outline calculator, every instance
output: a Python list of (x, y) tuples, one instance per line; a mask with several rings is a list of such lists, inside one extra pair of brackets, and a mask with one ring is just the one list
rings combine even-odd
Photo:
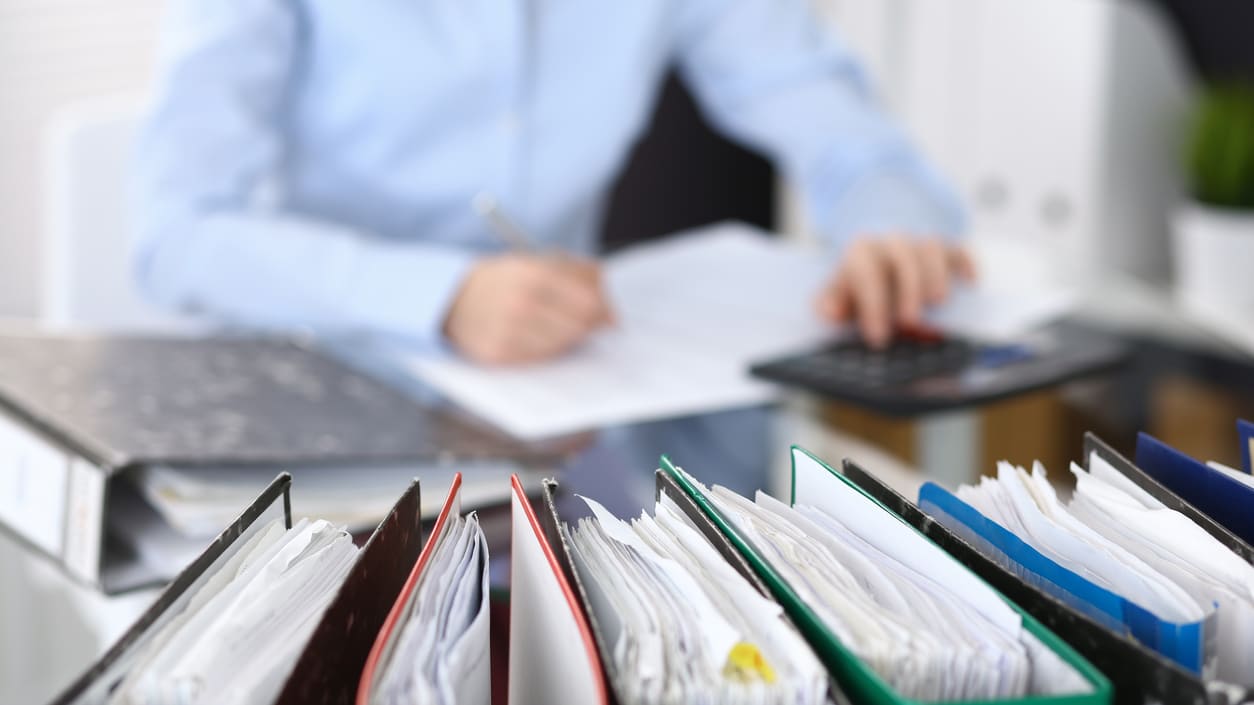
[(840, 340), (816, 349), (752, 365), (751, 372), (755, 377), (899, 417), (976, 406), (1110, 371), (1128, 360), (1128, 348), (1110, 336), (1074, 325), (1060, 324), (1008, 342), (984, 343), (957, 337), (915, 335), (897, 338), (885, 349), (874, 349), (855, 339)]

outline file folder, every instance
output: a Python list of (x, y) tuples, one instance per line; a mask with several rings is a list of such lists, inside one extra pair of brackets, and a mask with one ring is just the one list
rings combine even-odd
[[(275, 701), (276, 705), (350, 702), (365, 660), (388, 611), (421, 547), (421, 508), (419, 482), (415, 479), (359, 552), (352, 566), (303, 648)], [(101, 659), (55, 700), (52, 705), (88, 705), (107, 702), (110, 693), (127, 674), (148, 641), (162, 626), (182, 612), (188, 601), (231, 555), (233, 551), (280, 513), (289, 529), (292, 525), (289, 496), (291, 476), (282, 473), (207, 550), (179, 575), (146, 612)]]
[(388, 615), (392, 602), (389, 597), (399, 595), (412, 566), (422, 550), (421, 498), (419, 481), (415, 479), (360, 551), (355, 563), (336, 596), (326, 610), (285, 683), (275, 705), (311, 705), (351, 702), (370, 651)]
[(1186, 623), (1175, 623), (1160, 619), (1141, 606), (1097, 584), (1051, 559), (1010, 531), (988, 518), (947, 490), (929, 481), (920, 488), (919, 505), (921, 509), (1010, 570), (1029, 575), (1039, 587), (1113, 631), (1129, 634), (1141, 643), (1175, 662), (1185, 669), (1199, 675), (1213, 656), (1215, 622), (1214, 615), (1203, 621)]
[(1182, 705), (1203, 705), (1209, 702), (1207, 687), (1199, 677), (1117, 631), (1112, 630), (1063, 602), (1020, 574), (1001, 565), (854, 462), (847, 459), (843, 463), (843, 476), (939, 546), (983, 580), (1073, 647), (1080, 655), (1087, 659), (1111, 681), (1115, 705), (1142, 705), (1146, 703), (1178, 703)]
[(282, 516), (287, 527), (291, 528), (290, 494), (291, 476), (282, 472), (244, 512), (211, 543), (208, 548), (176, 577), (157, 599), (99, 660), (52, 701), (52, 705), (93, 705), (106, 702), (113, 690), (125, 676), (150, 640), (162, 626), (181, 612), (193, 595), (231, 555), (233, 548), (243, 545), (248, 538), (268, 524), (270, 519)]
[(1254, 543), (1254, 489), (1144, 433), (1140, 433), (1137, 438), (1135, 464), (1160, 483), (1203, 512), (1247, 543)]
[[(571, 588), (571, 599), (560, 605), (551, 599), (549, 603), (541, 605), (534, 600), (534, 595), (518, 593), (522, 586), (515, 582), (512, 591), (511, 620), (515, 613), (531, 613), (537, 608), (556, 612), (574, 611), (575, 618), (587, 625), (592, 651), (586, 655), (590, 663), (595, 662), (605, 700), (600, 694), (587, 702), (616, 703), (624, 700), (605, 664), (611, 663), (614, 645), (610, 643), (603, 625), (599, 624), (591, 607), (593, 598), (587, 586), (574, 568), (571, 544), (554, 500), (558, 485), (552, 480), (545, 482), (538, 524), (538, 536), (553, 555), (553, 569)], [(707, 539), (719, 554), (763, 596), (771, 596), (768, 587), (718, 528), (670, 476), (659, 470), (655, 474), (657, 498), (665, 496), (674, 502), (702, 536)], [(562, 669), (571, 665), (568, 659), (531, 667), (529, 671), (516, 672), (515, 654), (520, 643), (536, 643), (534, 638), (512, 630), (510, 703), (555, 702), (553, 689), (535, 690), (522, 682), (544, 671), (547, 680), (561, 682)], [(828, 702), (834, 705), (849, 705), (850, 700), (833, 681), (828, 685)], [(584, 702), (570, 697), (561, 702)], [(542, 639), (541, 643), (557, 640), (550, 636)], [(528, 653), (517, 658), (528, 659), (534, 656)], [(516, 570), (521, 557), (514, 555)], [(529, 509), (523, 499), (520, 505)], [(521, 537), (516, 533), (515, 542)]]
[[(451, 518), (462, 515), (461, 494), (462, 476), (457, 472), (436, 521), (416, 560), (403, 561), (403, 555), (390, 563), (393, 568), (405, 568), (401, 574), (407, 574), (399, 593), (387, 601), (375, 598), (378, 603), (376, 610), (386, 607), (386, 618), (371, 636), (368, 654), (364, 658), (364, 665), (353, 674), (356, 690), (355, 702), (359, 705), (368, 705), (381, 674), (384, 660), (389, 652), (393, 650), (406, 625), (406, 616), (421, 580), (432, 565), (435, 553), (450, 524)], [(485, 652), (482, 656), (481, 666), (476, 673), (476, 682), (471, 684), (473, 693), (459, 693), (467, 703), (488, 704), (491, 692), (489, 654)], [(349, 702), (352, 698), (351, 688), (340, 697), (326, 702)], [(487, 561), (484, 555), (483, 570), (487, 571)]]
[(1183, 514), (1222, 544), (1247, 562), (1254, 564), (1254, 547), (1175, 492), (1163, 485), (1092, 433), (1086, 433), (1084, 440), (1084, 461), (1086, 469), (1093, 454), (1101, 458), (1143, 490), (1169, 508)]
[[(576, 592), (577, 579), (570, 564), (569, 551), (556, 520), (553, 492), (558, 483), (547, 479), (543, 485), (544, 510), (538, 518), (521, 483), (514, 477), (512, 498), (511, 587), (509, 672), (509, 705), (545, 705), (562, 702), (608, 705), (615, 702), (597, 649), (589, 619)], [(580, 585), (579, 592), (586, 600), (586, 593)]]
[[(807, 639), (837, 682), (855, 703), (890, 703), (912, 705), (917, 702), (903, 697), (891, 689), (883, 679), (852, 653), (821, 620), (817, 614), (763, 556), (683, 473), (668, 458), (662, 457), (662, 468), (693, 500), (753, 567)], [(1094, 705), (1111, 702), (1111, 685), (1104, 676), (1067, 644), (1049, 631), (1024, 610), (1006, 601), (1020, 616), (1025, 629), (1076, 671), (1091, 688), (1090, 692), (1055, 696), (1031, 696), (1013, 701), (979, 701), (984, 703), (1011, 702), (1032, 703), (1036, 705)], [(829, 472), (831, 481), (844, 482), (885, 511), (890, 511), (869, 495), (814, 457)], [(798, 494), (813, 491), (822, 492), (821, 486), (810, 489), (798, 485), (794, 455), (794, 504)], [(794, 447), (794, 454), (805, 451)]]

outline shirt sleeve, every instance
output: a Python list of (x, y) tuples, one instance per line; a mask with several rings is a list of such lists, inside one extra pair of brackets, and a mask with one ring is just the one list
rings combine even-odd
[(471, 262), (471, 253), (451, 247), (394, 242), (332, 222), (302, 216), (282, 209), (280, 174), (284, 157), (283, 106), (291, 88), (298, 41), (298, 18), (288, 0), (177, 0), (169, 10), (163, 74), (148, 122), (140, 137), (135, 169), (139, 244), (133, 261), (140, 288), (157, 303), (179, 310), (202, 312), (237, 324), (302, 329), (335, 334), (370, 334), (422, 343), (439, 342), (444, 313)]
[(844, 245), (852, 236), (896, 234), (956, 238), (964, 228), (962, 206), (947, 184), (922, 158), (899, 127), (875, 104), (862, 69), (816, 15), (809, 0), (687, 0), (675, 28), (679, 65), (708, 118), (724, 133), (772, 157), (801, 189), (815, 226), (835, 243)]

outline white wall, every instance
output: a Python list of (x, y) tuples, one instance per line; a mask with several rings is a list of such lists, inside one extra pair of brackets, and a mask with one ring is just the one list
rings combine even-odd
[(84, 98), (110, 94), (141, 92), (150, 78), (162, 0), (0, 0), (0, 317), (35, 315), (37, 305), (39, 240), (45, 227), (41, 215), (42, 138), (48, 119), (60, 107)]

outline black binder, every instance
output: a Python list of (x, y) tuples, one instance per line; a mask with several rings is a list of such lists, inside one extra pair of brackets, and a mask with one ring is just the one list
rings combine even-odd
[[(420, 484), (415, 479), (359, 552), (347, 576), (310, 637), (277, 698), (275, 704), (350, 703), (369, 650), (422, 547)], [(145, 613), (101, 659), (53, 701), (52, 705), (85, 705), (103, 703), (126, 674), (151, 637), (169, 620), (175, 618), (207, 578), (234, 552), (230, 550), (269, 522), (259, 520), (276, 512), (279, 497), (287, 528), (292, 527), (289, 497), (291, 478), (287, 473), (281, 474), (209, 548), (177, 577)]]
[(179, 574), (131, 628), (92, 666), (53, 701), (51, 705), (82, 705), (105, 702), (112, 691), (125, 676), (150, 639), (170, 620), (177, 616), (195, 593), (234, 552), (232, 548), (244, 545), (244, 540), (270, 523), (261, 519), (275, 516), (280, 507), (287, 527), (291, 529), (290, 494), (291, 476), (283, 472), (268, 486), (237, 520), (213, 541), (205, 551)]
[(843, 475), (883, 504), (1068, 643), (1100, 670), (1113, 683), (1116, 705), (1143, 705), (1151, 703), (1166, 703), (1184, 705), (1227, 705), (1249, 701), (1245, 689), (1205, 683), (1196, 676), (1127, 637), (1109, 630), (1026, 581), (989, 558), (921, 510), (917, 506), (851, 460), (843, 462)]

